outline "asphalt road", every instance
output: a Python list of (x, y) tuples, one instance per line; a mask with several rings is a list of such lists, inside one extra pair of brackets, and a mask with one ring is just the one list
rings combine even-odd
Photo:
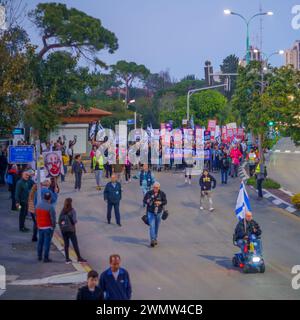
[(263, 231), (263, 243), (266, 266), (266, 274), (245, 274), (232, 267), (231, 260), (237, 249), (232, 243), (232, 235), (237, 221), (234, 215), (234, 211), (240, 179), (230, 180), (227, 186), (218, 185), (214, 193), (215, 213), (199, 212), (199, 196), (198, 179), (195, 177), (191, 186), (183, 184), (183, 174), (161, 173), (156, 175), (168, 197), (169, 219), (161, 223), (158, 248), (150, 248), (148, 230), (141, 220), (144, 210), (141, 206), (142, 193), (136, 180), (124, 187), (124, 193), (121, 205), (122, 227), (106, 224), (106, 209), (102, 192), (96, 191), (93, 175), (85, 175), (81, 192), (73, 192), (73, 183), (65, 182), (57, 207), (60, 208), (65, 197), (73, 197), (74, 206), (77, 210), (79, 221), (77, 229), (80, 247), (83, 256), (88, 260), (92, 267), (101, 272), (108, 267), (108, 258), (110, 254), (117, 253), (121, 255), (124, 267), (129, 271), (133, 287), (133, 299), (300, 299), (300, 290), (293, 290), (291, 286), (292, 275), (291, 268), (300, 262), (300, 219), (272, 205), (266, 200), (257, 203), (255, 193), (249, 189), (255, 219), (260, 223)]
[(299, 193), (300, 191), (300, 147), (296, 147), (293, 143), (290, 138), (282, 138), (273, 149), (273, 152), (270, 158), (268, 165), (268, 170), (269, 176), (273, 178), (280, 183), (282, 187), (294, 193)]

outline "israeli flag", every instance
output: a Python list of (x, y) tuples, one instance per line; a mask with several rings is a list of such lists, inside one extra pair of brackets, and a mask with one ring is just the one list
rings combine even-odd
[(237, 200), (235, 211), (236, 217), (240, 220), (244, 219), (245, 215), (246, 212), (249, 211), (251, 212), (251, 208), (248, 194), (247, 193), (244, 183), (245, 182), (241, 182), (240, 188)]

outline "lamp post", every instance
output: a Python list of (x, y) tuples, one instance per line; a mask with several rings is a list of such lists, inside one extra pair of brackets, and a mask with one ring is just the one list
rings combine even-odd
[(272, 16), (274, 13), (271, 11), (266, 12), (262, 12), (255, 14), (251, 17), (248, 19), (247, 19), (242, 15), (238, 13), (234, 12), (229, 9), (225, 9), (224, 12), (225, 15), (234, 15), (238, 16), (245, 22), (246, 26), (246, 63), (248, 64), (250, 60), (250, 49), (249, 51), (250, 46), (249, 27), (250, 23), (254, 18), (259, 16), (263, 16), (267, 15), (268, 16)]

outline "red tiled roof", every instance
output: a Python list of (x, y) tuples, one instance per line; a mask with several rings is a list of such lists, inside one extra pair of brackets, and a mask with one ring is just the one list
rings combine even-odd
[(89, 110), (85, 110), (85, 109), (81, 107), (78, 111), (78, 112), (76, 116), (107, 116), (112, 115), (112, 113), (101, 109), (95, 108), (90, 108)]

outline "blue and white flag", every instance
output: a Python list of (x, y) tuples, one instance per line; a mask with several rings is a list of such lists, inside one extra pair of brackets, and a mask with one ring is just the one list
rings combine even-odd
[(236, 217), (240, 220), (244, 219), (245, 215), (246, 212), (249, 211), (251, 212), (251, 208), (248, 194), (247, 193), (244, 183), (245, 182), (241, 182), (240, 188), (237, 200), (235, 211)]

